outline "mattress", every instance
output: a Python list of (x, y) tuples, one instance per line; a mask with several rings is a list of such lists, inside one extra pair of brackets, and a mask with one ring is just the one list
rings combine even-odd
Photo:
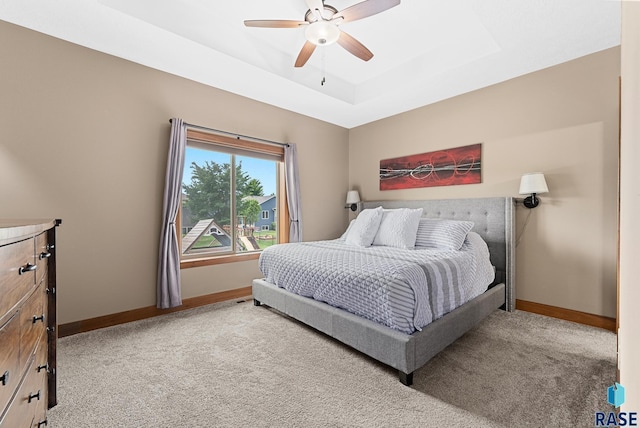
[(381, 246), (359, 247), (348, 245), (341, 239), (336, 240), (283, 244), (272, 246), (262, 251), (259, 261), (259, 266), (267, 281), (296, 294), (318, 300), (399, 331), (410, 334), (483, 293), (492, 282), (495, 274), (490, 262), (487, 245), (478, 234), (470, 232), (460, 250), (402, 249)]

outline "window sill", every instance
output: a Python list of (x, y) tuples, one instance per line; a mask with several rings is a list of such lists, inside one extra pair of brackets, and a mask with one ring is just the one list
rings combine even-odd
[(182, 260), (180, 263), (180, 269), (183, 269), (222, 264), (239, 262), (252, 260), (256, 260), (260, 257), (260, 252), (254, 252), (247, 254), (242, 254), (228, 255), (212, 257), (193, 259)]

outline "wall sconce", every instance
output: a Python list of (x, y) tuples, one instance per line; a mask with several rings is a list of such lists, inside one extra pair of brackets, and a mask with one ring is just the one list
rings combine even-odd
[(349, 208), (353, 211), (357, 211), (358, 205), (360, 201), (359, 192), (356, 190), (352, 190), (347, 192), (346, 203), (345, 208)]
[(537, 173), (532, 173), (524, 174), (521, 178), (519, 193), (520, 195), (529, 194), (530, 196), (526, 197), (523, 202), (524, 206), (531, 209), (537, 207), (540, 201), (536, 196), (536, 194), (547, 193), (548, 189), (546, 181), (543, 173), (535, 172)]

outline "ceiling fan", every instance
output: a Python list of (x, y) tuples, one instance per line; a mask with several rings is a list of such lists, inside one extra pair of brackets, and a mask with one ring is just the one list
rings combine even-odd
[(323, 0), (305, 0), (306, 4), (309, 9), (305, 14), (304, 21), (286, 20), (245, 20), (244, 24), (248, 27), (279, 28), (295, 28), (306, 26), (305, 33), (306, 40), (295, 62), (295, 67), (302, 67), (308, 60), (317, 46), (326, 46), (337, 42), (341, 46), (355, 56), (365, 61), (371, 60), (373, 53), (357, 40), (340, 29), (339, 25), (371, 16), (396, 6), (400, 4), (401, 0), (366, 0), (339, 11), (332, 6), (325, 4)]

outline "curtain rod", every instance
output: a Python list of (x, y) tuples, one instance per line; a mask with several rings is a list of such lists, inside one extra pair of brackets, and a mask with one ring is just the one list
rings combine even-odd
[[(284, 147), (288, 147), (289, 145), (288, 143), (284, 143), (253, 137), (229, 132), (215, 129), (202, 126), (198, 125), (188, 124), (190, 123), (182, 122), (185, 126), (213, 132), (227, 135), (235, 137), (237, 139), (250, 139), (252, 140), (270, 144)], [(169, 123), (172, 123), (172, 119), (169, 119)]]

